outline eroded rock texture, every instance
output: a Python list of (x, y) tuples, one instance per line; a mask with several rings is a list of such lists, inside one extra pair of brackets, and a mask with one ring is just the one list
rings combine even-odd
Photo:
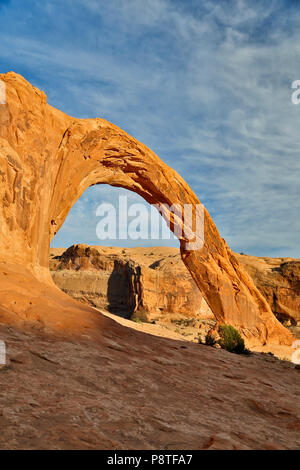
[[(48, 105), (45, 94), (31, 85), (22, 77), (11, 72), (0, 76), (6, 86), (6, 104), (0, 105), (0, 235), (1, 239), (0, 256), (0, 302), (3, 320), (8, 317), (11, 323), (13, 311), (16, 320), (39, 322), (50, 327), (81, 330), (88, 328), (94, 329), (98, 321), (95, 312), (70, 299), (56, 288), (49, 273), (48, 262), (50, 241), (63, 223), (71, 207), (89, 186), (102, 183), (123, 187), (138, 193), (150, 203), (167, 204), (191, 204), (195, 206), (199, 200), (182, 178), (158, 158), (152, 151), (117, 127), (102, 119), (74, 119)], [(268, 304), (219, 234), (209, 214), (204, 210), (204, 247), (198, 250), (186, 251), (185, 238), (180, 239), (182, 258), (218, 321), (234, 324), (250, 342), (292, 343), (292, 335), (276, 320)], [(182, 222), (178, 218), (172, 217), (175, 228)], [(193, 228), (185, 225), (186, 233)]]

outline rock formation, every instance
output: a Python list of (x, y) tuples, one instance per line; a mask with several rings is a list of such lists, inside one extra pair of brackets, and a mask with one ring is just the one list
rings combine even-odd
[(255, 284), (267, 300), (273, 312), (280, 321), (289, 323), (294, 326), (300, 325), (300, 260), (289, 258), (261, 258), (245, 255), (237, 255), (238, 259), (244, 266), (249, 275), (253, 278)]
[[(94, 329), (99, 320), (93, 311), (69, 298), (58, 290), (51, 279), (48, 266), (50, 241), (63, 223), (71, 207), (89, 186), (103, 183), (126, 188), (139, 194), (152, 204), (178, 205), (191, 204), (194, 208), (199, 204), (199, 200), (182, 178), (158, 158), (152, 151), (117, 127), (102, 119), (74, 119), (48, 105), (45, 94), (28, 83), (23, 77), (11, 72), (0, 76), (6, 87), (6, 103), (0, 105), (0, 237), (1, 241), (0, 254), (0, 314), (11, 321), (14, 312), (16, 320), (39, 322), (52, 328), (62, 328), (82, 331), (86, 328)], [(204, 209), (204, 245), (201, 249), (187, 251), (185, 235), (180, 237), (181, 252), (182, 258), (218, 321), (234, 324), (250, 342), (269, 342), (290, 344), (294, 338), (275, 318), (267, 302), (220, 235), (208, 212)], [(172, 227), (174, 231), (183, 222), (171, 214)], [(184, 221), (184, 233), (191, 233), (192, 225)], [(168, 217), (170, 212), (166, 209), (163, 217)]]
[(60, 249), (51, 249), (50, 256), (50, 270), (54, 281), (63, 291), (77, 300), (88, 303), (97, 308), (106, 309), (113, 313), (130, 318), (134, 315), (147, 321), (157, 320), (161, 318), (167, 319), (182, 318), (214, 318), (213, 314), (207, 305), (192, 277), (182, 261), (178, 248), (111, 248), (98, 246), (74, 245), (62, 253)]
[[(102, 309), (108, 309), (114, 313), (130, 318), (133, 314), (147, 321), (158, 320), (168, 321), (191, 319), (206, 320), (215, 318), (181, 259), (178, 248), (157, 247), (145, 248), (111, 248), (100, 246), (75, 245), (66, 250), (62, 249), (51, 249), (50, 260), (50, 269), (54, 281), (62, 290), (75, 299), (89, 303), (93, 306)], [(266, 258), (235, 254), (267, 301), (276, 317), (298, 335), (300, 324), (300, 260), (289, 258)]]

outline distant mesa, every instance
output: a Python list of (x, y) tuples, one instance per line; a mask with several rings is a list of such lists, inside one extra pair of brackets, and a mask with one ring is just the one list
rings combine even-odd
[(51, 249), (50, 260), (50, 270), (54, 281), (62, 290), (75, 299), (97, 308), (106, 310), (129, 319), (134, 316), (149, 322), (160, 320), (186, 319), (216, 319), (204, 299), (191, 275), (182, 261), (179, 250), (171, 247), (131, 248), (124, 249), (113, 247), (89, 246), (81, 244), (72, 246), (58, 256), (62, 249)]

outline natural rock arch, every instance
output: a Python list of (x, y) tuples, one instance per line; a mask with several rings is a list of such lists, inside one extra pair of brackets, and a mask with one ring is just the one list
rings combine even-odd
[[(45, 94), (28, 83), (23, 77), (11, 72), (0, 76), (6, 85), (6, 104), (0, 104), (0, 234), (1, 238), (0, 255), (0, 303), (6, 318), (10, 311), (31, 321), (37, 318), (42, 322), (55, 323), (48, 312), (45, 319), (41, 314), (43, 302), (58, 290), (53, 284), (48, 269), (48, 262), (50, 241), (63, 223), (71, 207), (89, 186), (104, 183), (125, 188), (138, 193), (150, 203), (199, 205), (199, 200), (182, 178), (162, 161), (148, 148), (114, 125), (102, 119), (74, 119), (48, 105)], [(180, 241), (182, 258), (218, 321), (234, 324), (249, 341), (291, 344), (292, 336), (275, 318), (266, 302), (218, 232), (216, 227), (208, 212), (204, 208), (204, 247), (198, 250), (186, 252), (184, 239)], [(74, 302), (61, 293), (56, 303), (64, 313), (74, 307)], [(35, 289), (39, 294), (39, 302), (27, 302), (32, 293), (27, 289)], [(76, 305), (77, 310), (86, 315), (88, 308)], [(17, 292), (21, 297), (20, 303), (13, 301)]]

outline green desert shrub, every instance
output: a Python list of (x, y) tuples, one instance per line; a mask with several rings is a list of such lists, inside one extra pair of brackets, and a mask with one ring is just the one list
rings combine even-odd
[(239, 332), (231, 325), (219, 325), (218, 330), (220, 337), (218, 341), (222, 349), (239, 354), (243, 354), (246, 353), (244, 341)]
[(134, 322), (137, 323), (142, 323), (142, 321), (139, 317), (134, 316), (130, 319)]

